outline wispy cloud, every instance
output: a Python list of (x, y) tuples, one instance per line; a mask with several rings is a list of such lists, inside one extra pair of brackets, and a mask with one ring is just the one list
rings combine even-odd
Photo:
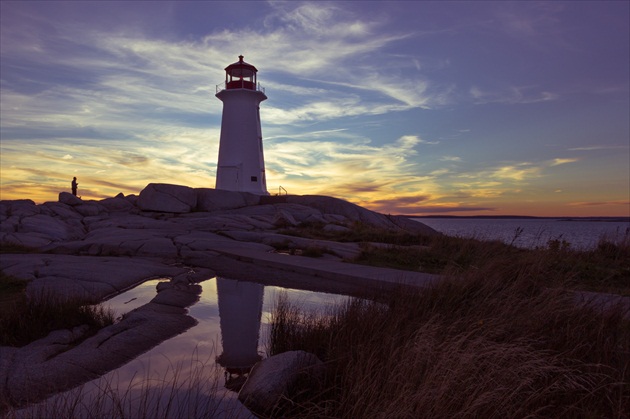
[(569, 148), (568, 150), (571, 151), (589, 151), (606, 150), (625, 149), (629, 149), (630, 147), (629, 145), (594, 145), (592, 146), (586, 146)]
[(581, 159), (575, 158), (554, 158), (550, 163), (551, 166), (555, 166), (572, 163), (578, 162)]
[(588, 207), (597, 206), (624, 206), (630, 208), (630, 201), (618, 200), (620, 201), (593, 201), (573, 202), (568, 204), (571, 206), (584, 206)]
[(500, 87), (496, 87), (483, 89), (477, 86), (470, 87), (469, 93), (475, 104), (501, 103), (508, 104), (525, 104), (550, 101), (559, 99), (559, 94), (547, 91), (534, 86), (516, 87), (518, 86)]
[(548, 49), (552, 45), (558, 45), (566, 48), (570, 45), (565, 38), (566, 35), (561, 31), (559, 23), (559, 14), (563, 11), (564, 7), (561, 3), (529, 3), (522, 7), (515, 8), (513, 4), (508, 3), (498, 4), (498, 7), (493, 7), (494, 15), (496, 19), (493, 23), (498, 25), (502, 32), (506, 35), (511, 37), (532, 48), (543, 49)]
[[(222, 82), (224, 65), (236, 60), (234, 51), (245, 51), (248, 59), (264, 70), (262, 78), (276, 95), (274, 101), (263, 105), (261, 112), (265, 126), (305, 124), (365, 115), (376, 115), (429, 106), (442, 100), (440, 95), (407, 57), (384, 60), (388, 47), (409, 37), (409, 33), (390, 33), (381, 30), (383, 22), (361, 19), (331, 3), (271, 3), (272, 10), (261, 27), (245, 27), (234, 30), (220, 29), (202, 38), (183, 41), (147, 37), (139, 30), (88, 28), (52, 20), (41, 26), (41, 17), (21, 15), (21, 25), (14, 22), (2, 31), (3, 89), (2, 100), (3, 182), (20, 182), (20, 173), (36, 164), (32, 157), (40, 154), (24, 155), (20, 144), (27, 139), (34, 149), (46, 149), (57, 155), (57, 159), (46, 159), (51, 179), (39, 175), (37, 182), (57, 183), (62, 172), (120, 176), (116, 183), (131, 191), (146, 181), (162, 179), (195, 186), (212, 186), (216, 161), (221, 103), (214, 98), (214, 83)], [(279, 182), (292, 177), (329, 178), (328, 173), (349, 176), (360, 184), (370, 177), (392, 179), (395, 171), (409, 165), (402, 153), (413, 154), (416, 144), (433, 144), (414, 135), (403, 137), (382, 148), (370, 146), (369, 141), (337, 144), (319, 140), (329, 133), (343, 140), (342, 131), (309, 132), (312, 152), (304, 153), (304, 143), (296, 144), (305, 134), (288, 131), (268, 142), (269, 180)], [(414, 71), (401, 83), (392, 71), (404, 71), (408, 68)], [(8, 160), (22, 171), (5, 169)], [(46, 78), (28, 73), (34, 71), (47, 71)], [(71, 165), (58, 167), (61, 160)], [(160, 166), (169, 168), (167, 177)], [(357, 172), (365, 174), (357, 180)]]
[(413, 208), (407, 208), (407, 211), (402, 214), (410, 215), (433, 214), (444, 214), (468, 212), (473, 213), (481, 213), (494, 212), (499, 209), (495, 207), (480, 206), (454, 205), (451, 206), (447, 205), (431, 205), (429, 206), (417, 206)]

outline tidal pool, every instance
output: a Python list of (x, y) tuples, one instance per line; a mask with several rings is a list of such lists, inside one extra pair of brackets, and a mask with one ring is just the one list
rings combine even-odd
[[(216, 417), (251, 417), (236, 398), (237, 393), (228, 389), (242, 381), (242, 376), (261, 358), (265, 357), (270, 327), (271, 313), (280, 293), (285, 293), (289, 302), (308, 310), (325, 310), (351, 298), (346, 296), (291, 289), (217, 277), (201, 282), (202, 290), (199, 301), (188, 309), (188, 314), (197, 320), (198, 324), (185, 332), (161, 343), (123, 366), (77, 388), (57, 395), (43, 402), (20, 411), (19, 416), (38, 416), (70, 410), (73, 417), (165, 417), (173, 418)], [(156, 294), (156, 285), (166, 278), (147, 281), (103, 303), (113, 311), (117, 317), (149, 302)]]

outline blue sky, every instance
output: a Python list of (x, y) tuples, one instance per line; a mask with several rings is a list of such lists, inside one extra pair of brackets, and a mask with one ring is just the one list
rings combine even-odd
[(271, 194), (281, 186), (291, 193), (333, 195), (388, 214), (501, 215), (630, 215), (629, 2), (359, 2), (0, 2), (1, 14), (1, 199), (29, 198), (39, 202), (54, 200), (76, 175), (84, 200), (138, 192), (151, 181), (214, 188), (222, 103), (215, 96), (215, 86), (224, 80), (224, 68), (242, 55), (259, 69), (258, 77), (269, 99), (260, 104), (268, 184)]

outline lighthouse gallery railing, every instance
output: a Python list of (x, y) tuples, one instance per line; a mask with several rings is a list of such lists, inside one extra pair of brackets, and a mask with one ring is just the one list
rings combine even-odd
[(214, 93), (219, 93), (220, 91), (225, 90), (229, 87), (231, 89), (239, 89), (237, 88), (252, 90), (260, 91), (264, 94), (266, 89), (258, 82), (254, 87), (254, 83), (244, 80), (233, 80), (228, 83), (228, 86), (226, 86), (226, 82), (216, 85), (216, 92)]

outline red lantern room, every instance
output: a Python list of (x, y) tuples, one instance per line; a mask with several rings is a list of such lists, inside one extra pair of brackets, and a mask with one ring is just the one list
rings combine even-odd
[(256, 84), (257, 70), (254, 66), (243, 61), (244, 56), (239, 54), (239, 61), (230, 65), (225, 68), (226, 74), (226, 81), (225, 83), (226, 89), (243, 89), (256, 90)]

